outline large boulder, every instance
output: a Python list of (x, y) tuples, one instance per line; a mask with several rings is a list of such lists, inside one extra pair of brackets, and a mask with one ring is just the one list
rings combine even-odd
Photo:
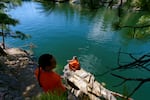
[(5, 51), (7, 54), (7, 56), (0, 56), (0, 91), (0, 100), (16, 100), (31, 99), (32, 97), (37, 95), (41, 93), (42, 91), (37, 82), (34, 75), (34, 69), (36, 68), (36, 64), (35, 63), (29, 54), (24, 50), (17, 48), (9, 48), (11, 49), (6, 49)]

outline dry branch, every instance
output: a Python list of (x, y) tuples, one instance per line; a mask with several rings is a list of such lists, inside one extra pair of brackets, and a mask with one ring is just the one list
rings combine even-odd
[(128, 78), (118, 75), (112, 73), (111, 75), (112, 75), (121, 79), (123, 79), (123, 81), (119, 84), (115, 86), (117, 86), (121, 85), (128, 81), (136, 81), (140, 83), (134, 88), (134, 90), (127, 96), (129, 97), (133, 95), (141, 86), (147, 82), (150, 82), (150, 78), (144, 78), (146, 79), (142, 78)]

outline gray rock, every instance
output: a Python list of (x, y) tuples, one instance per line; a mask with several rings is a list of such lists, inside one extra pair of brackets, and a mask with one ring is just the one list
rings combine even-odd
[[(1, 70), (0, 71), (0, 95), (2, 94), (2, 97), (0, 97), (0, 100), (24, 100), (31, 99), (33, 95), (34, 96), (35, 96), (41, 93), (42, 91), (38, 84), (37, 80), (35, 79), (34, 72), (35, 66), (35, 62), (33, 62), (29, 54), (25, 51), (21, 49), (15, 48), (11, 48), (7, 50), (6, 51), (8, 55), (9, 56), (4, 57), (0, 56), (0, 65), (1, 63), (0, 69), (3, 69)], [(4, 97), (2, 93), (7, 93), (5, 95)]]

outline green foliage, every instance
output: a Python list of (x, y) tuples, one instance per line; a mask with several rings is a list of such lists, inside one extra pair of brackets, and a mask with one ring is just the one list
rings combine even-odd
[(7, 7), (3, 4), (5, 3), (0, 3), (0, 9), (3, 9)]
[(8, 31), (9, 27), (7, 26), (12, 25), (14, 26), (19, 23), (17, 20), (10, 17), (6, 14), (4, 13), (0, 13), (0, 22), (1, 28), (1, 32), (3, 43), (2, 42), (4, 50), (5, 48), (5, 38), (3, 38), (7, 35), (5, 33), (7, 28)]
[(150, 25), (150, 15), (144, 15), (140, 17), (138, 22), (137, 25)]
[(133, 0), (131, 4), (133, 7), (139, 8), (145, 10), (150, 10), (150, 0)]
[(57, 95), (59, 94), (53, 93), (54, 94), (50, 93), (45, 93), (41, 94), (41, 95), (37, 97), (33, 97), (32, 100), (67, 100), (67, 94)]
[(1, 0), (1, 2), (6, 4), (10, 6), (8, 7), (12, 6), (10, 7), (17, 6), (18, 6), (22, 4), (22, 0)]
[(0, 24), (9, 25), (13, 25), (14, 26), (19, 23), (19, 21), (10, 17), (6, 14), (4, 13), (0, 13)]
[[(139, 21), (137, 22), (137, 26), (141, 26), (142, 28), (139, 28), (135, 31), (135, 34), (136, 34), (136, 38), (141, 39), (141, 38), (149, 39), (150, 38), (150, 15), (144, 15), (139, 18)], [(147, 26), (147, 27), (144, 27), (144, 26)], [(143, 27), (142, 26), (143, 26)]]
[[(143, 41), (143, 40), (145, 41), (150, 40), (150, 16), (149, 14), (143, 15), (142, 15), (139, 17), (138, 17), (137, 21), (136, 19), (134, 23), (134, 16), (128, 16), (128, 14), (123, 16), (125, 17), (121, 19), (113, 23), (112, 22), (112, 27), (114, 30), (118, 30), (122, 29), (123, 33), (124, 31), (123, 35), (125, 38), (130, 39), (138, 39)], [(129, 19), (133, 22), (130, 24), (131, 23), (127, 23)]]

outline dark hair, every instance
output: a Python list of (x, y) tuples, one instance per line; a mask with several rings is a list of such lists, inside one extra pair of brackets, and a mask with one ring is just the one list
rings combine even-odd
[(52, 55), (48, 54), (44, 54), (40, 56), (38, 61), (39, 67), (41, 67), (44, 71), (45, 69), (46, 66), (51, 66), (51, 61), (50, 60), (54, 57)]
[(41, 67), (44, 71), (46, 66), (51, 66), (51, 59), (54, 57), (50, 54), (44, 54), (40, 56), (38, 62), (39, 66), (38, 64), (39, 69), (38, 78), (39, 84), (41, 87), (40, 80), (40, 69)]

